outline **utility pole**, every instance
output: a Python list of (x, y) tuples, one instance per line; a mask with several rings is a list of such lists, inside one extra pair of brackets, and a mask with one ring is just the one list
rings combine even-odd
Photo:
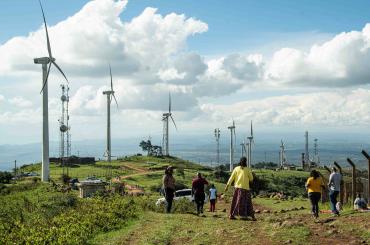
[(15, 159), (14, 164), (14, 175), (16, 178), (17, 174), (17, 162)]

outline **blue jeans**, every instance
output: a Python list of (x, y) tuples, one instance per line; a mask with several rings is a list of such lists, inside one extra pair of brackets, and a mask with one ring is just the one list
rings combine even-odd
[(330, 203), (330, 207), (332, 211), (334, 214), (338, 214), (339, 212), (336, 208), (337, 198), (339, 194), (339, 191), (336, 191), (330, 190), (329, 195)]

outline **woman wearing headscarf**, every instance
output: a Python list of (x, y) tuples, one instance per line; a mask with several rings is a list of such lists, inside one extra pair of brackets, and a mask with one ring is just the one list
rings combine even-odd
[(253, 180), (253, 176), (251, 170), (247, 166), (247, 161), (246, 157), (241, 157), (239, 166), (234, 169), (229, 179), (225, 188), (225, 193), (229, 187), (229, 186), (233, 184), (235, 189), (234, 192), (230, 211), (229, 218), (231, 219), (235, 219), (235, 216), (240, 216), (241, 218), (245, 218), (249, 216), (255, 221), (255, 219), (250, 188), (250, 184)]
[(167, 204), (166, 209), (167, 213), (169, 213), (171, 212), (172, 204), (174, 196), (175, 190), (175, 179), (173, 176), (173, 168), (172, 166), (168, 166), (165, 171), (165, 175), (163, 177), (163, 181), (162, 179), (163, 184), (163, 188)]

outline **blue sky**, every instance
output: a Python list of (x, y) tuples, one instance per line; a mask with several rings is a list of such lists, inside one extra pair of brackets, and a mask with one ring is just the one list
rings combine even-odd
[[(200, 52), (206, 55), (218, 54), (222, 52), (233, 52), (257, 48), (278, 39), (285, 38), (281, 34), (293, 33), (290, 37), (294, 39), (294, 33), (315, 32), (322, 33), (335, 33), (360, 29), (370, 20), (369, 1), (363, 0), (358, 1), (332, 0), (323, 1), (317, 0), (306, 0), (302, 1), (284, 0), (257, 1), (243, 0), (236, 0), (231, 2), (214, 0), (190, 1), (178, 0), (174, 1), (162, 0), (133, 0), (128, 3), (126, 11), (120, 16), (124, 20), (129, 20), (138, 15), (148, 6), (158, 8), (158, 13), (167, 14), (172, 12), (183, 13), (187, 16), (197, 18), (209, 24), (209, 32), (188, 41), (189, 48)], [(1, 12), (0, 19), (0, 44), (14, 36), (27, 35), (29, 31), (36, 30), (40, 25), (40, 15), (37, 0), (1, 0), (0, 5)], [(49, 24), (53, 25), (77, 12), (88, 0), (69, 0), (59, 1), (43, 0), (45, 7)]]
[[(120, 109), (112, 114), (114, 137), (133, 137), (137, 135), (158, 135), (162, 133), (161, 114), (167, 107), (168, 90), (172, 92), (176, 118), (182, 134), (193, 133), (203, 135), (211, 127), (225, 128), (233, 117), (239, 128), (247, 129), (251, 119), (255, 122), (256, 130), (283, 132), (289, 131), (302, 132), (307, 129), (311, 131), (337, 133), (344, 129), (350, 132), (362, 132), (370, 123), (370, 23), (369, 1), (323, 1), (315, 0), (295, 1), (291, 0), (259, 1), (240, 0), (228, 1), (204, 0), (130, 0), (123, 11), (124, 1), (100, 0), (91, 1), (83, 0), (43, 0), (53, 50), (58, 62), (71, 81), (71, 114), (74, 139), (104, 138), (105, 116), (105, 104), (101, 92), (108, 83), (106, 61), (111, 60)], [(0, 0), (0, 136), (0, 144), (36, 142), (40, 140), (40, 67), (33, 65), (31, 60), (36, 56), (46, 55), (45, 38), (40, 10), (37, 0)], [(60, 76), (53, 69), (50, 78), (50, 106), (51, 140), (58, 140), (57, 120), (59, 116)], [(158, 8), (157, 12), (147, 7)]]

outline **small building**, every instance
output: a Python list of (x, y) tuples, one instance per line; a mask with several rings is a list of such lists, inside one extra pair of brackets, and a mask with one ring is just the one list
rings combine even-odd
[(80, 198), (84, 198), (91, 197), (97, 192), (104, 192), (105, 190), (105, 186), (108, 184), (99, 179), (95, 180), (88, 180), (82, 181), (78, 184), (76, 185), (78, 186), (80, 191), (79, 196)]

